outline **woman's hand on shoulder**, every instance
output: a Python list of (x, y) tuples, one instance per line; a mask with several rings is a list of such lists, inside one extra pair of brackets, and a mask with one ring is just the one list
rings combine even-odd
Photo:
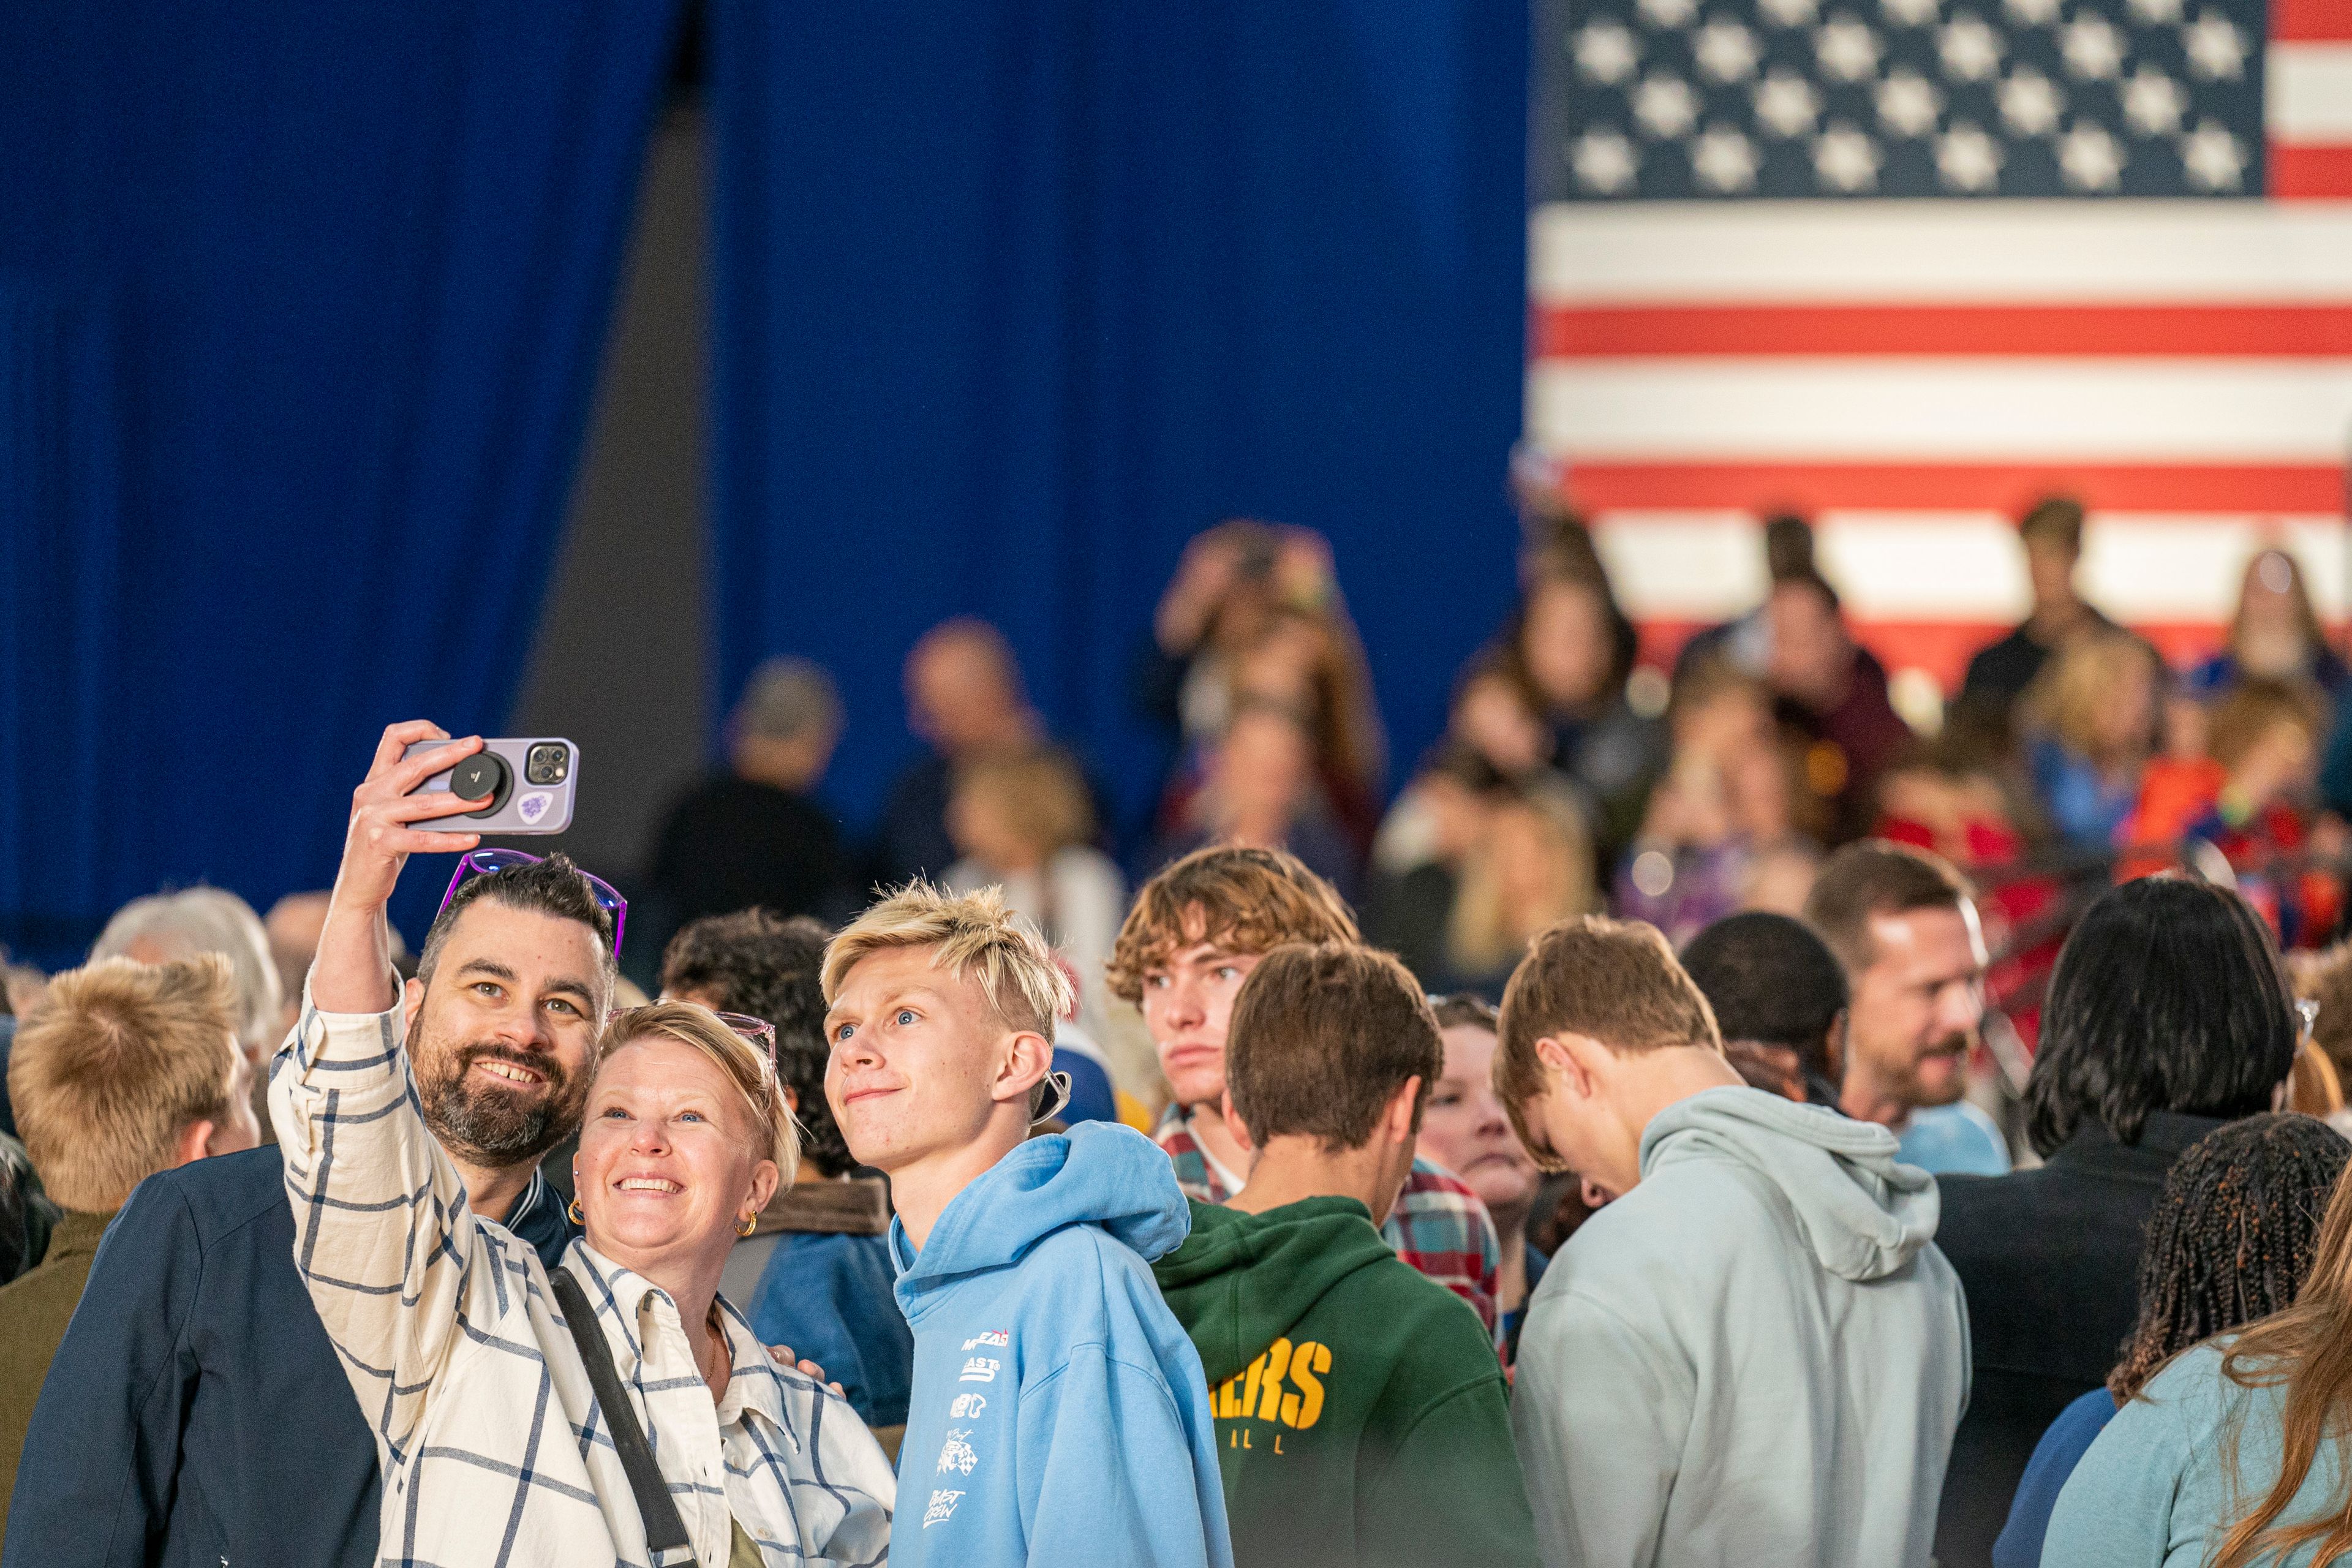
[(796, 1360), (790, 1346), (778, 1344), (766, 1347), (772, 1357), (778, 1365), (787, 1370), (796, 1370), (829, 1388), (836, 1394), (846, 1399), (843, 1385), (838, 1382), (827, 1382), (821, 1364), (810, 1360)]

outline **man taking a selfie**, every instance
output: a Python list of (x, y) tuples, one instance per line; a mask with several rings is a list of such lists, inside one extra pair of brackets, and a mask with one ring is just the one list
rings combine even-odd
[(1231, 1568), (1232, 1559), (1206, 1384), (1194, 1348), (1164, 1303), (1149, 1265), (1184, 1241), (1190, 1215), (1167, 1159), (1138, 1132), (1111, 1123), (1083, 1122), (1066, 1135), (1028, 1136), (1066, 1086), (1048, 1079), (1055, 1021), (1071, 1006), (1070, 984), (1033, 925), (1009, 910), (994, 888), (958, 898), (917, 882), (877, 903), (835, 938), (825, 955), (827, 1097), (852, 1155), (892, 1178), (897, 1299), (914, 1333), (915, 1359), (891, 1553), (893, 1563), (1154, 1564), (1173, 1568)]
[[(373, 1440), (297, 1270), (280, 1152), (268, 1147), (188, 1164), (142, 1183), (114, 1223), (36, 1409), (8, 1521), (5, 1568), (124, 1568), (151, 1563), (297, 1563), (360, 1568), (375, 1562), (379, 1495)], [(448, 739), (429, 721), (390, 726), (354, 801), (336, 899), (320, 950), (362, 951), (390, 969), (385, 905), (410, 853), (467, 852), (423, 949), (406, 1041), (426, 1124), (463, 1173), (475, 1213), (499, 1220), (554, 1267), (573, 1233), (558, 1197), (539, 1173), (540, 1156), (577, 1129), (591, 1072), (590, 1050), (611, 1001), (614, 957), (607, 937), (625, 907), (617, 894), (566, 860), (477, 849), (478, 835), (437, 830), (470, 804), (445, 792), (411, 793), (482, 744), (470, 737), (403, 760), (411, 742)], [(485, 1011), (490, 990), (506, 1002)]]

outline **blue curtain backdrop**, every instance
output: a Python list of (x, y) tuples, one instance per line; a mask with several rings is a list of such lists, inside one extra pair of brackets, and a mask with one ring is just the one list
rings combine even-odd
[[(314, 5), (77, 0), (0, 6), (0, 939), (52, 960), (70, 956), (120, 901), (165, 883), (211, 879), (261, 902), (332, 874), (352, 787), (386, 717), (427, 714), (460, 732), (504, 719), (535, 622), (578, 448), (640, 159), (674, 37), (676, 0), (414, 0)], [(408, 889), (428, 916), (438, 889)]]
[(721, 693), (771, 652), (814, 655), (841, 678), (850, 719), (830, 789), (852, 812), (871, 807), (908, 752), (898, 666), (916, 636), (946, 615), (976, 612), (1003, 626), (1050, 720), (1107, 769), (1131, 815), (1150, 793), (1161, 753), (1128, 707), (1127, 671), (1185, 537), (1223, 513), (1245, 512), (1324, 530), (1370, 651), (1399, 766), (1435, 735), (1453, 671), (1507, 608), (1517, 532), (1505, 496), (1507, 449), (1518, 433), (1523, 336), (1527, 7), (1487, 0), (1197, 0), (1176, 5), (1076, 0), (895, 0), (853, 7), (713, 0), (716, 371), (713, 596)]

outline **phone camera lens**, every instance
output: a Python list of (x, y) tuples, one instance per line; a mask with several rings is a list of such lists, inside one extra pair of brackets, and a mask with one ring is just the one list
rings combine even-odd
[(541, 743), (530, 748), (526, 760), (526, 776), (529, 783), (535, 785), (550, 785), (561, 783), (567, 776), (569, 763), (568, 748), (561, 743)]

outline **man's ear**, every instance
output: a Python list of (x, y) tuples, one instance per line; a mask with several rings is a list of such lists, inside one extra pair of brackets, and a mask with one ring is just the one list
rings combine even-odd
[(412, 977), (405, 982), (403, 990), (403, 1010), (402, 1026), (404, 1037), (412, 1029), (425, 995), (425, 984), (421, 979)]
[(1423, 1082), (1421, 1075), (1411, 1075), (1384, 1107), (1377, 1131), (1383, 1141), (1391, 1144), (1412, 1144), (1416, 1139), (1415, 1124)]
[(1229, 1084), (1222, 1093), (1221, 1105), (1223, 1118), (1230, 1134), (1245, 1152), (1255, 1153), (1255, 1146), (1247, 1129), (1234, 1109)]
[(1538, 1038), (1535, 1048), (1540, 1063), (1558, 1073), (1563, 1087), (1580, 1099), (1592, 1099), (1597, 1092), (1600, 1064), (1593, 1053), (1606, 1053), (1607, 1047), (1585, 1036), (1570, 1034), (1558, 1037), (1547, 1036)]
[(205, 1157), (211, 1152), (210, 1145), (217, 1125), (212, 1119), (201, 1119), (188, 1122), (183, 1127), (174, 1141), (173, 1167), (188, 1164)]
[(1052, 1045), (1044, 1036), (1034, 1031), (1016, 1031), (1006, 1038), (995, 1082), (991, 1087), (992, 1099), (1001, 1102), (1020, 1099), (1024, 1100), (1051, 1068)]

